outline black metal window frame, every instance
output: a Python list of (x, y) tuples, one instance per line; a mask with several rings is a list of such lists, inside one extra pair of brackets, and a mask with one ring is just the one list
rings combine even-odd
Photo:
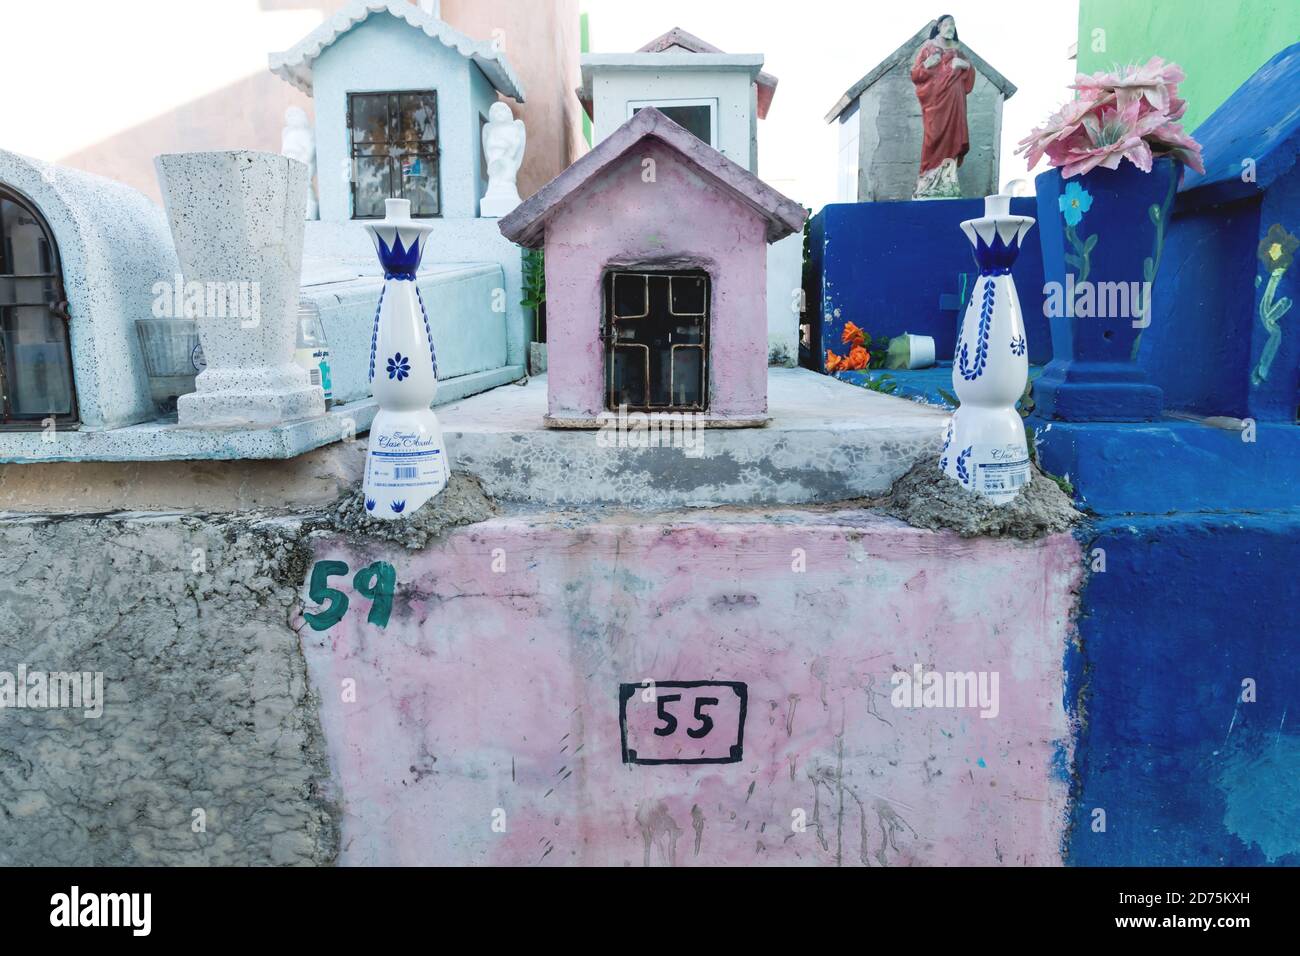
[[(401, 96), (428, 96), (432, 100), (434, 139), (428, 142), (429, 149), (416, 149), (413, 154), (430, 162), (436, 187), (438, 212), (431, 216), (412, 213), (412, 218), (443, 218), (441, 161), (440, 110), (437, 90), (411, 90), (352, 91), (347, 93), (346, 121), (349, 141), (351, 219), (356, 220), (382, 220), (383, 215), (357, 215), (357, 160), (377, 158), (372, 154), (368, 155), (361, 152), (367, 148), (398, 145), (401, 141), (391, 137), (386, 141), (359, 141), (355, 139), (354, 104), (358, 97), (388, 97), (387, 109), (388, 115), (387, 128), (391, 135), (393, 128), (393, 118), (400, 110), (398, 103)], [(390, 151), (388, 158), (389, 166), (389, 198), (407, 198), (402, 187), (401, 163), (406, 153), (395, 155)]]
[[(646, 352), (645, 363), (645, 404), (626, 404), (629, 411), (674, 413), (689, 412), (703, 413), (708, 411), (709, 395), (712, 307), (712, 277), (703, 269), (663, 270), (610, 268), (602, 279), (603, 301), (602, 334), (605, 370), (605, 405), (609, 411), (618, 411), (614, 379), (616, 351), (620, 348), (644, 348)], [(678, 349), (698, 349), (701, 356), (699, 403), (675, 403), (671, 401), (676, 364), (669, 358), (669, 403), (658, 405), (650, 403), (650, 355), (648, 345), (620, 342), (618, 323), (648, 318), (650, 314), (650, 296), (648, 280), (667, 277), (669, 283), (668, 300), (669, 316), (700, 320), (700, 342), (675, 344), (670, 347), (673, 353)], [(637, 315), (620, 316), (616, 312), (614, 283), (621, 277), (641, 277), (647, 280), (644, 309)], [(703, 313), (678, 313), (673, 310), (672, 283), (674, 279), (704, 280)]]
[[(73, 426), (79, 424), (78, 401), (72, 356), (70, 319), (58, 246), (52, 229), (34, 201), (11, 186), (0, 182), (0, 198), (20, 207), (36, 221), (46, 237), (50, 258), (49, 271), (39, 273), (18, 275), (14, 273), (0, 272), (0, 281), (7, 279), (49, 279), (54, 293), (50, 301), (24, 302), (16, 301), (10, 305), (0, 305), (0, 309), (37, 306), (44, 306), (66, 324), (65, 357), (69, 374), (70, 390), (70, 411), (65, 414), (44, 415), (39, 418), (14, 418), (12, 414), (11, 385), (5, 373), (7, 361), (3, 336), (0, 336), (0, 431), (30, 431), (44, 429), (46, 420), (53, 419), (56, 425)], [(1, 250), (0, 262), (8, 263), (10, 257), (7, 250)], [(5, 238), (0, 226), (0, 242)]]

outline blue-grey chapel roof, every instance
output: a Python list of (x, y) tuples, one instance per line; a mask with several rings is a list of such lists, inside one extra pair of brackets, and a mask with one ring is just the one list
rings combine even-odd
[(375, 13), (386, 13), (437, 40), (475, 63), (498, 92), (524, 103), (524, 92), (522, 84), (502, 52), (490, 41), (476, 41), (456, 30), (439, 18), (404, 0), (352, 0), (286, 52), (269, 54), (270, 70), (310, 96), (313, 88), (312, 73), (314, 61), (330, 46), (342, 36)]

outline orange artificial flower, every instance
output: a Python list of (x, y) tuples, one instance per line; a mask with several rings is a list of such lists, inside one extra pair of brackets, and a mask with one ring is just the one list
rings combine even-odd
[(863, 347), (859, 345), (852, 348), (848, 356), (843, 362), (841, 368), (844, 370), (866, 370), (870, 361), (870, 353)]
[(862, 329), (852, 322), (846, 322), (845, 326), (842, 333), (842, 343), (857, 346), (865, 346), (865, 334)]
[(844, 359), (828, 349), (826, 352), (826, 371), (829, 375), (839, 370)]

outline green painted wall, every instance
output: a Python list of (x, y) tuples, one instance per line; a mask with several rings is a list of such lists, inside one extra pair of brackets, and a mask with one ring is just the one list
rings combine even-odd
[[(1300, 39), (1300, 0), (1080, 0), (1078, 55), (1078, 71), (1088, 74), (1122, 64), (1144, 62), (1154, 54), (1181, 64), (1189, 77), (1179, 90), (1189, 103), (1183, 122), (1192, 131), (1245, 80), (1275, 53)], [(1104, 50), (1093, 50), (1103, 37), (1096, 30), (1104, 30)]]

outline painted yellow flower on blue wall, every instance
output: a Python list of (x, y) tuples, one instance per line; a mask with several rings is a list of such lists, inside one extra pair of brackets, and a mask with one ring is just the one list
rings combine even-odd
[(1280, 347), (1282, 335), (1281, 320), (1291, 308), (1292, 300), (1287, 297), (1277, 298), (1277, 292), (1282, 279), (1293, 260), (1300, 241), (1279, 223), (1274, 223), (1258, 246), (1258, 256), (1268, 276), (1266, 284), (1261, 276), (1256, 276), (1255, 286), (1265, 285), (1257, 307), (1260, 321), (1268, 335), (1257, 364), (1251, 375), (1251, 381), (1254, 386), (1262, 385), (1268, 378), (1272, 363)]
[(1258, 257), (1270, 274), (1274, 271), (1287, 269), (1293, 261), (1294, 254), (1300, 246), (1300, 239), (1290, 233), (1279, 223), (1274, 223), (1258, 246)]

